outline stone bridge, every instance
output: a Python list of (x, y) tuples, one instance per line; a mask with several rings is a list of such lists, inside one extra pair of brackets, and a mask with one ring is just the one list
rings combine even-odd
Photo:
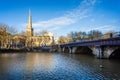
[(108, 39), (102, 39), (90, 41), (78, 42), (69, 43), (57, 45), (52, 46), (54, 47), (54, 50), (55, 48), (58, 52), (71, 53), (92, 53), (95, 57), (100, 58), (109, 58), (115, 55), (116, 55), (117, 58), (119, 56), (120, 58), (120, 38), (110, 38)]

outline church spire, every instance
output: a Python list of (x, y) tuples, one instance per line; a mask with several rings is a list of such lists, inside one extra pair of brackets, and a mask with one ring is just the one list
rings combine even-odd
[(32, 28), (32, 19), (30, 10), (29, 8), (29, 12), (28, 21), (28, 28)]
[(33, 36), (33, 32), (32, 23), (32, 19), (30, 10), (29, 9), (28, 21), (28, 23), (26, 31), (26, 36), (29, 37)]

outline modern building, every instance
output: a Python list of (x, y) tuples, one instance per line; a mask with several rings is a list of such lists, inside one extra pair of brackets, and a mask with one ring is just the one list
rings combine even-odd
[(35, 47), (44, 46), (48, 46), (54, 43), (52, 42), (54, 41), (53, 38), (53, 34), (51, 32), (47, 32), (43, 35), (45, 36), (34, 36), (34, 30), (32, 26), (32, 17), (30, 11), (29, 9), (28, 23), (26, 31), (26, 47)]

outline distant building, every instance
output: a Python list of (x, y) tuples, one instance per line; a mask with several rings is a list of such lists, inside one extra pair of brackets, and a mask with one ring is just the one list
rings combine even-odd
[(34, 36), (34, 29), (32, 27), (32, 19), (30, 11), (29, 10), (28, 23), (26, 31), (26, 46), (29, 47), (33, 47), (44, 46), (48, 46), (52, 44), (53, 42), (53, 34), (50, 32), (45, 33), (44, 36)]
[(114, 32), (110, 31), (106, 33), (102, 36), (103, 39), (112, 38), (114, 37), (112, 36), (116, 33)]

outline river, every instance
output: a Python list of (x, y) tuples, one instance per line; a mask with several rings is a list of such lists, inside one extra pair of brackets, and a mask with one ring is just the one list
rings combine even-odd
[(120, 61), (118, 60), (99, 59), (97, 59), (95, 57), (87, 55), (80, 54), (54, 53), (44, 53), (37, 52), (35, 53), (8, 53), (0, 54), (0, 80), (119, 80), (120, 78)]

